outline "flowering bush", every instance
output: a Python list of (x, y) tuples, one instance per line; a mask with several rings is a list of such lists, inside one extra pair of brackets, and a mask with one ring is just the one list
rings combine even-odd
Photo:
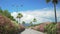
[(44, 26), (45, 25), (42, 24), (38, 25), (32, 28), (32, 29), (42, 32), (44, 32)]

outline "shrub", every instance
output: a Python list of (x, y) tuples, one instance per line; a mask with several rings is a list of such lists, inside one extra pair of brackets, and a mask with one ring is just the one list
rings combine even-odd
[(21, 26), (17, 23), (16, 22), (12, 22), (9, 18), (7, 18), (4, 16), (0, 15), (0, 34), (16, 34), (21, 33), (22, 29), (21, 31), (22, 28), (24, 31), (25, 28)]
[(47, 32), (47, 34), (56, 34), (57, 30), (56, 32), (57, 28), (56, 27), (57, 24), (52, 23), (46, 26), (45, 27), (45, 32)]

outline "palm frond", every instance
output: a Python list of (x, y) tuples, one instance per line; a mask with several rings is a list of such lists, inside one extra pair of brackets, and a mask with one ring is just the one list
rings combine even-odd
[(16, 18), (20, 18), (24, 16), (20, 13), (19, 12)]
[(48, 3), (52, 0), (46, 0), (47, 4)]
[(54, 3), (58, 4), (58, 0), (52, 0), (52, 3)]

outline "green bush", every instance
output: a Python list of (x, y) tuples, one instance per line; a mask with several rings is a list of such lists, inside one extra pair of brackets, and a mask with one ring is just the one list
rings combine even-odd
[(52, 23), (46, 26), (45, 27), (45, 32), (47, 32), (47, 34), (56, 34), (57, 30), (56, 32), (56, 26), (57, 24)]

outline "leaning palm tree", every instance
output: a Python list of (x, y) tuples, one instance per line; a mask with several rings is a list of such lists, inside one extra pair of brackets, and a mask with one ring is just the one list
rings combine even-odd
[(48, 3), (51, 1), (53, 3), (54, 7), (55, 19), (55, 23), (57, 23), (57, 19), (56, 10), (56, 5), (58, 4), (58, 0), (46, 0), (47, 4)]
[(20, 20), (23, 16), (21, 13), (18, 13), (17, 17), (15, 17), (19, 19), (18, 22), (20, 22)]

